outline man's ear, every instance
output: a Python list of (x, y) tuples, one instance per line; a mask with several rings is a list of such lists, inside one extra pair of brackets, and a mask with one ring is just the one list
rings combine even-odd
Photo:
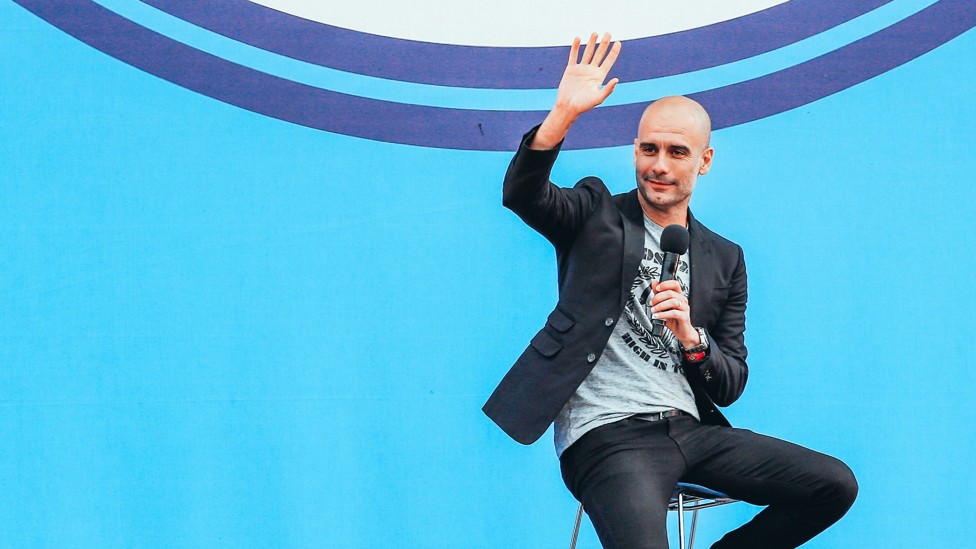
[(701, 166), (699, 169), (698, 174), (701, 175), (708, 173), (711, 167), (714, 149), (709, 147), (703, 151), (702, 156), (703, 161)]

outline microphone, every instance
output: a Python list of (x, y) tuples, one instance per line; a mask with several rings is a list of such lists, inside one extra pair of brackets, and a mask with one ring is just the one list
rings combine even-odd
[[(660, 241), (660, 245), (663, 252), (662, 268), (659, 282), (676, 279), (679, 256), (687, 252), (690, 241), (689, 231), (681, 225), (673, 224), (664, 228)], [(665, 326), (665, 321), (661, 319), (652, 319), (651, 335), (655, 337), (662, 337)]]

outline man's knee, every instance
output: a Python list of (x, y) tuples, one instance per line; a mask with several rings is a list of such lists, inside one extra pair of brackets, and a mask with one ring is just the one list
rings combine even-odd
[(831, 457), (830, 465), (822, 470), (822, 479), (824, 484), (823, 495), (838, 519), (848, 511), (853, 504), (857, 496), (859, 488), (853, 471), (845, 464), (839, 460)]

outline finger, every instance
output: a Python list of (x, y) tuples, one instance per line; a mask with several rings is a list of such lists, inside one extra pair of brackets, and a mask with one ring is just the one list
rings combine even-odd
[(593, 63), (600, 66), (610, 47), (610, 43), (611, 35), (605, 32), (594, 55)]
[(682, 310), (688, 307), (688, 301), (678, 296), (666, 296), (662, 300), (656, 303), (652, 302), (652, 310), (659, 311), (675, 309)]
[(581, 40), (579, 37), (575, 37), (572, 44), (569, 56), (568, 64), (571, 65), (579, 63), (579, 51)]
[(669, 328), (674, 325), (681, 323), (689, 319), (689, 316), (686, 312), (674, 309), (668, 309), (670, 310), (652, 312), (652, 319), (657, 320), (661, 320), (673, 322), (675, 324), (669, 326)]
[(612, 92), (619, 80), (618, 78), (613, 78), (601, 91), (601, 95), (600, 102), (602, 103)]
[(618, 56), (622, 46), (620, 41), (616, 41), (613, 45), (606, 57), (599, 66), (608, 72), (615, 62)]
[(682, 294), (675, 292), (662, 292), (655, 295), (651, 302), (651, 307), (659, 307), (663, 309), (671, 308), (670, 304), (677, 303), (680, 305), (688, 306), (688, 298)]
[(673, 291), (660, 291), (655, 293), (651, 301), (652, 305), (656, 305), (663, 302), (677, 297), (677, 293)]
[(659, 282), (656, 291), (662, 292), (667, 291), (671, 291), (680, 292), (681, 290), (680, 282), (676, 279), (672, 279), (661, 282)]
[(682, 296), (685, 294), (678, 285), (669, 285), (665, 283), (659, 283), (655, 289), (654, 287), (654, 298), (666, 299), (667, 297)]
[(596, 43), (597, 35), (596, 33), (592, 33), (589, 38), (583, 53), (581, 61), (581, 64), (587, 64), (591, 63), (594, 55)]

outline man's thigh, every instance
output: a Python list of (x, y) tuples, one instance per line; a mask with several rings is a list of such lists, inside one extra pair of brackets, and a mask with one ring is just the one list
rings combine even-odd
[(670, 424), (670, 433), (686, 459), (688, 468), (680, 480), (722, 491), (737, 499), (760, 505), (786, 505), (801, 504), (815, 497), (824, 487), (849, 474), (849, 468), (834, 458), (789, 442), (752, 432), (748, 430), (700, 424), (683, 418), (676, 418)]
[(668, 434), (667, 420), (653, 423), (635, 419), (627, 419), (597, 429), (588, 433), (568, 449), (561, 460), (563, 478), (571, 492), (581, 501), (605, 548), (664, 549), (668, 547), (666, 525), (668, 504), (675, 484), (684, 470), (685, 464), (677, 447)]

